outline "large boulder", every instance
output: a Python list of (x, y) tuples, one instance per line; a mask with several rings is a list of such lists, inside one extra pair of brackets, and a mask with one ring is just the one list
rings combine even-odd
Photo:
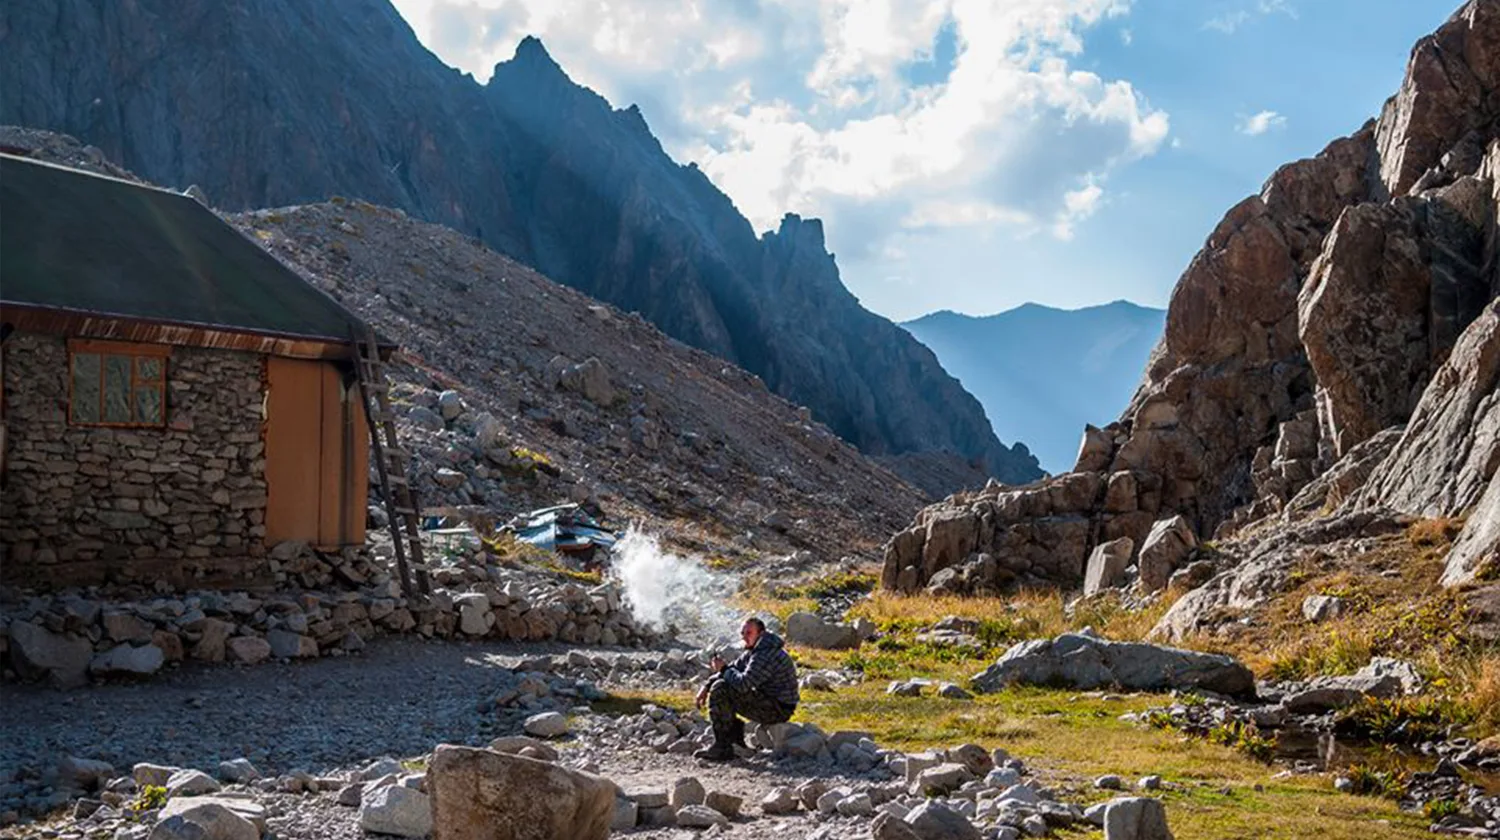
[(1130, 563), (1134, 546), (1133, 540), (1128, 537), (1121, 537), (1101, 544), (1095, 548), (1088, 559), (1085, 576), (1084, 589), (1084, 596), (1093, 596), (1106, 589), (1118, 587), (1125, 582), (1127, 569)]
[(433, 808), (432, 840), (603, 840), (609, 835), (617, 791), (615, 784), (601, 777), (541, 761), (486, 750), (442, 744), (436, 748), (426, 777)]
[(842, 649), (857, 648), (861, 641), (859, 631), (852, 626), (828, 622), (815, 614), (807, 612), (796, 612), (788, 617), (786, 625), (786, 636), (788, 642), (815, 648), (828, 649)]
[(219, 799), (201, 798), (169, 802), (149, 834), (149, 840), (259, 840), (262, 832), (257, 825)]
[(18, 674), (25, 679), (47, 679), (58, 687), (70, 688), (87, 683), (87, 672), (93, 657), (93, 647), (87, 638), (53, 633), (38, 625), (23, 621), (11, 622), (9, 630), (11, 660)]
[(1165, 588), (1173, 572), (1181, 566), (1197, 545), (1196, 536), (1184, 517), (1176, 516), (1157, 521), (1153, 526), (1142, 547), (1137, 561), (1141, 586), (1149, 593)]
[(366, 787), (361, 798), (358, 815), (360, 827), (368, 832), (411, 838), (422, 838), (433, 832), (434, 825), (433, 812), (429, 795), (401, 784), (385, 784), (374, 787)]
[[(265, 830), (267, 814), (264, 807), (251, 799), (234, 796), (196, 796), (170, 798), (158, 816), (158, 820), (166, 820), (179, 815), (199, 814), (203, 816), (188, 820), (202, 825), (211, 821), (223, 827), (230, 836), (241, 836), (259, 838), (261, 832)], [(253, 835), (245, 833), (239, 823), (223, 818), (212, 806), (222, 807), (249, 824), (256, 831)]]
[(1168, 827), (1164, 807), (1159, 800), (1141, 797), (1119, 797), (1108, 802), (1104, 814), (1104, 840), (1173, 840), (1173, 836)]
[(165, 655), (161, 648), (151, 644), (143, 645), (120, 644), (94, 656), (90, 661), (89, 670), (93, 674), (114, 675), (120, 674), (140, 676), (153, 674), (162, 667), (165, 661)]
[(559, 385), (564, 389), (581, 395), (595, 404), (606, 406), (614, 401), (615, 395), (608, 373), (603, 364), (597, 358), (591, 357), (582, 362), (563, 369), (559, 374)]
[(980, 840), (980, 834), (977, 828), (964, 816), (941, 802), (930, 800), (920, 804), (909, 812), (904, 820), (920, 840)]
[(1252, 694), (1255, 680), (1249, 669), (1231, 657), (1134, 642), (1114, 642), (1083, 634), (1069, 632), (1054, 639), (1033, 640), (1013, 646), (996, 663), (973, 678), (973, 686), (988, 693), (1012, 684), (1065, 685), (1086, 690), (1114, 686), (1129, 690), (1162, 691), (1178, 689), (1199, 689), (1232, 696)]

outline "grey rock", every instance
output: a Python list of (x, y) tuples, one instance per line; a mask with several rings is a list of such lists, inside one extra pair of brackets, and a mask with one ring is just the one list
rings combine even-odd
[(787, 617), (786, 636), (788, 642), (823, 649), (844, 649), (857, 648), (861, 641), (859, 632), (853, 626), (830, 623), (813, 613), (797, 612)]
[(246, 758), (237, 758), (232, 760), (221, 762), (218, 768), (219, 777), (228, 783), (249, 783), (261, 778), (261, 774), (255, 766)]
[(1356, 672), (1355, 676), (1380, 679), (1393, 678), (1399, 682), (1403, 694), (1415, 694), (1423, 689), (1425, 682), (1417, 668), (1410, 662), (1393, 658), (1376, 656), (1366, 665)]
[(371, 761), (359, 770), (358, 779), (364, 781), (373, 781), (386, 776), (400, 775), (405, 769), (398, 760), (388, 756), (382, 756)]
[(1093, 596), (1104, 590), (1117, 587), (1124, 583), (1126, 570), (1130, 564), (1135, 542), (1128, 537), (1121, 537), (1098, 545), (1089, 556), (1086, 567), (1084, 590), (1084, 596)]
[(794, 813), (798, 810), (800, 800), (792, 789), (785, 787), (777, 787), (762, 798), (760, 805), (762, 813), (769, 815), (782, 815)]
[(1104, 840), (1173, 840), (1166, 818), (1165, 810), (1160, 801), (1148, 798), (1123, 797), (1108, 801), (1104, 815)]
[(182, 769), (173, 773), (168, 779), (165, 786), (169, 797), (188, 796), (195, 796), (214, 793), (220, 790), (221, 784), (204, 772), (194, 769)]
[(1286, 711), (1294, 714), (1317, 713), (1346, 707), (1361, 701), (1366, 697), (1391, 698), (1403, 694), (1402, 679), (1394, 674), (1357, 674), (1352, 675), (1319, 677), (1308, 681), (1299, 688), (1290, 689), (1282, 700), (1281, 705)]
[(202, 801), (193, 802), (174, 812), (164, 811), (159, 820), (151, 830), (148, 840), (259, 840), (261, 832), (255, 825), (220, 802)]
[(956, 684), (949, 682), (944, 682), (939, 685), (937, 695), (947, 699), (960, 700), (972, 699), (972, 694)]
[(724, 815), (702, 804), (691, 804), (676, 809), (676, 824), (683, 827), (694, 828), (707, 828), (717, 825), (727, 825), (729, 821)]
[(920, 840), (980, 840), (979, 831), (967, 818), (940, 802), (928, 800), (910, 811), (904, 820)]
[(66, 787), (89, 791), (99, 788), (114, 775), (114, 767), (108, 763), (100, 760), (88, 759), (67, 755), (57, 762), (58, 783)]
[(931, 766), (916, 776), (916, 790), (928, 796), (943, 796), (956, 790), (975, 775), (960, 763), (942, 763), (937, 766)]
[(874, 814), (874, 806), (869, 793), (859, 792), (841, 799), (835, 806), (835, 810), (839, 815), (855, 817), (866, 817)]
[(689, 776), (679, 778), (673, 783), (669, 800), (672, 807), (676, 810), (688, 805), (701, 805), (705, 802), (706, 790), (702, 784), (697, 778)]
[(340, 788), (336, 796), (336, 801), (339, 805), (349, 807), (356, 807), (360, 805), (367, 782), (357, 781), (345, 785)]
[(1199, 688), (1231, 696), (1250, 694), (1254, 689), (1254, 677), (1247, 667), (1227, 656), (1203, 653), (1138, 642), (1112, 642), (1077, 633), (1066, 633), (1051, 640), (1041, 639), (1021, 643), (1012, 647), (993, 665), (973, 678), (971, 682), (980, 691), (991, 692), (1012, 684), (1051, 684), (1059, 682), (1083, 689), (1094, 689), (1113, 685), (1132, 690), (1162, 690)]
[(165, 655), (161, 648), (150, 644), (137, 646), (129, 644), (121, 644), (95, 656), (90, 660), (89, 669), (91, 673), (104, 675), (123, 674), (142, 676), (153, 674), (165, 664)]
[(182, 768), (173, 767), (141, 762), (132, 766), (132, 778), (138, 786), (143, 787), (150, 785), (165, 787), (169, 779)]
[(47, 679), (58, 687), (69, 688), (81, 686), (87, 682), (87, 671), (93, 656), (93, 648), (88, 639), (53, 633), (33, 623), (22, 621), (15, 621), (10, 624), (9, 633), (11, 660), (22, 679)]
[(225, 641), (226, 656), (229, 661), (252, 665), (265, 661), (272, 655), (272, 649), (269, 643), (263, 638), (252, 636), (236, 636)]
[(704, 804), (731, 819), (739, 815), (743, 802), (742, 797), (726, 792), (718, 790), (711, 790), (705, 795)]
[(428, 795), (404, 785), (392, 784), (372, 788), (367, 786), (362, 796), (359, 808), (359, 825), (365, 831), (404, 837), (419, 838), (432, 834), (434, 827), (433, 810)]
[(1315, 595), (1304, 598), (1302, 606), (1302, 614), (1307, 621), (1319, 622), (1338, 617), (1343, 613), (1347, 605), (1345, 599), (1335, 596)]
[(597, 358), (591, 357), (582, 362), (565, 368), (559, 375), (559, 385), (564, 389), (581, 395), (593, 403), (603, 406), (611, 404), (615, 398), (615, 393), (604, 365)]
[(170, 799), (158, 815), (161, 820), (181, 814), (187, 814), (208, 806), (222, 806), (252, 825), (258, 833), (266, 830), (268, 813), (265, 807), (249, 798), (238, 796), (227, 796), (206, 795), (200, 796)]
[(446, 426), (442, 416), (432, 409), (422, 406), (412, 406), (407, 413), (407, 420), (419, 428), (434, 432), (442, 431)]
[(620, 796), (615, 799), (615, 804), (610, 826), (612, 831), (624, 831), (632, 829), (637, 825), (639, 814), (639, 806), (637, 802), (627, 797)]
[(817, 798), (815, 810), (820, 814), (828, 815), (835, 813), (838, 805), (842, 800), (851, 795), (852, 791), (845, 787), (836, 787), (823, 793)]
[(889, 813), (879, 813), (871, 823), (871, 840), (923, 840), (923, 836), (919, 834), (901, 818), (896, 817)]
[(310, 658), (318, 656), (318, 648), (315, 639), (286, 630), (277, 629), (267, 632), (266, 641), (269, 645), (271, 654), (276, 657), (285, 659), (300, 658)]
[(1197, 545), (1196, 535), (1185, 518), (1178, 515), (1154, 523), (1141, 548), (1137, 562), (1141, 587), (1148, 592), (1159, 591), (1167, 586), (1174, 571), (1183, 564)]
[(463, 399), (457, 391), (451, 390), (443, 390), (438, 397), (438, 407), (443, 419), (447, 421), (452, 421), (459, 417), (465, 410)]
[(566, 716), (556, 712), (545, 712), (528, 717), (523, 724), (523, 729), (528, 734), (540, 738), (557, 738), (567, 734), (569, 730)]
[(1093, 784), (1096, 789), (1107, 790), (1124, 790), (1124, 781), (1119, 775), (1104, 775), (1096, 778)]

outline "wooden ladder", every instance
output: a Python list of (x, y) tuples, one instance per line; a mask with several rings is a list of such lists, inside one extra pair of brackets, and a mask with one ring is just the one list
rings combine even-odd
[[(400, 443), (391, 406), (384, 362), (381, 360), (374, 329), (367, 329), (363, 339), (354, 341), (357, 378), (370, 434), (370, 442), (376, 462), (381, 494), (387, 511), (398, 571), (405, 595), (430, 594), (431, 589), (420, 538), (420, 515), (409, 477), (410, 456)], [(417, 589), (413, 588), (413, 569)]]

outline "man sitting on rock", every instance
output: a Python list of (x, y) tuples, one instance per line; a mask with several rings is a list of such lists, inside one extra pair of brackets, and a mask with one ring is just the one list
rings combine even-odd
[(745, 747), (743, 718), (763, 724), (781, 723), (789, 720), (800, 699), (795, 666), (780, 637), (767, 631), (761, 619), (752, 617), (745, 621), (740, 631), (746, 651), (729, 664), (716, 654), (709, 665), (715, 673), (697, 694), (696, 703), (700, 710), (707, 701), (714, 738), (713, 746), (694, 752), (695, 757), (712, 761), (725, 761), (734, 758), (734, 746)]

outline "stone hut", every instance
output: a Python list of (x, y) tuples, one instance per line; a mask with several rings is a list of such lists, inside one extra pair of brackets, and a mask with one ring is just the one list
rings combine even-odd
[(172, 191), (0, 154), (0, 549), (0, 581), (43, 588), (125, 581), (226, 585), (269, 580), (268, 548), (292, 539), (332, 551), (365, 543), (368, 431), (354, 374), (355, 341), (366, 329), (355, 316), (191, 198)]

